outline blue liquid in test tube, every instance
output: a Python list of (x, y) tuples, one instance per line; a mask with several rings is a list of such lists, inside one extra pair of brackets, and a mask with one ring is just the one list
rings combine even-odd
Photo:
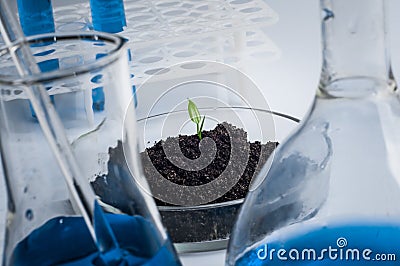
[[(102, 111), (104, 110), (105, 98), (103, 87), (99, 86), (101, 87), (97, 87), (92, 90), (92, 109), (95, 111)], [(95, 76), (91, 79), (92, 84), (93, 83), (101, 83), (101, 80), (103, 76), (101, 74), (99, 74)], [(108, 54), (96, 54), (96, 59), (102, 58), (103, 57), (107, 55)]]
[[(40, 34), (55, 32), (55, 28), (52, 5), (50, 0), (17, 0), (17, 3), (20, 23), (23, 31), (26, 36), (30, 36)], [(59, 69), (59, 63), (58, 59), (50, 59), (42, 62), (38, 64), (41, 72), (47, 72)], [(36, 115), (31, 105), (30, 106), (32, 115), (36, 120)], [(38, 44), (35, 46), (43, 46), (47, 44), (45, 43), (43, 44)], [(54, 105), (54, 97), (51, 97), (52, 101)]]
[[(92, 17), (93, 29), (97, 31), (101, 31), (111, 33), (118, 33), (123, 31), (126, 25), (126, 19), (123, 0), (90, 0), (91, 13)], [(104, 94), (103, 87), (97, 87), (92, 91), (93, 107), (93, 111), (100, 111), (104, 110)], [(137, 105), (136, 87), (132, 86), (132, 91), (133, 93), (135, 108)], [(92, 82), (96, 83), (101, 77), (95, 76), (97, 77), (92, 78)], [(98, 59), (106, 55), (103, 54), (96, 55), (96, 59)], [(130, 51), (128, 49), (129, 61), (131, 61)]]
[(122, 32), (125, 25), (126, 27), (126, 21), (123, 0), (90, 0), (91, 11), (92, 15), (93, 28), (96, 30), (111, 33), (115, 33)]
[(50, 0), (17, 0), (18, 9), (21, 26), (25, 35), (28, 36), (39, 34), (54, 32), (55, 30), (52, 5)]

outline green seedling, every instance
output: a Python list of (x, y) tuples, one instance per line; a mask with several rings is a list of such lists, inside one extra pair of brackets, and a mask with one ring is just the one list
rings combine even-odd
[(202, 131), (205, 119), (205, 117), (204, 115), (202, 119), (201, 116), (197, 107), (195, 103), (189, 99), (188, 100), (188, 109), (189, 115), (191, 120), (196, 124), (197, 134), (200, 140), (202, 139)]

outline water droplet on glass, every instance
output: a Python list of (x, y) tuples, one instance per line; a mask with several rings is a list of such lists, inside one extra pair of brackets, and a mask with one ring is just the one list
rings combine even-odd
[(33, 211), (30, 209), (29, 209), (25, 212), (25, 216), (28, 220), (32, 220), (33, 218)]

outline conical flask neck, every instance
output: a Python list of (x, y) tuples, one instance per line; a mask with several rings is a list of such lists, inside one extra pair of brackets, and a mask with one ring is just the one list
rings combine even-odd
[(358, 97), (373, 92), (389, 85), (394, 85), (391, 74), (386, 28), (385, 15), (385, 0), (321, 0), (321, 17), (323, 57), (323, 63), (320, 84), (320, 89), (330, 95), (340, 97)]

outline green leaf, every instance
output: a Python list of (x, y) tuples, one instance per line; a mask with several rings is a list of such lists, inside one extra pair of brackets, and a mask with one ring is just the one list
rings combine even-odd
[(201, 120), (201, 117), (198, 109), (194, 102), (189, 99), (188, 102), (188, 110), (190, 118), (194, 123), (199, 124)]

